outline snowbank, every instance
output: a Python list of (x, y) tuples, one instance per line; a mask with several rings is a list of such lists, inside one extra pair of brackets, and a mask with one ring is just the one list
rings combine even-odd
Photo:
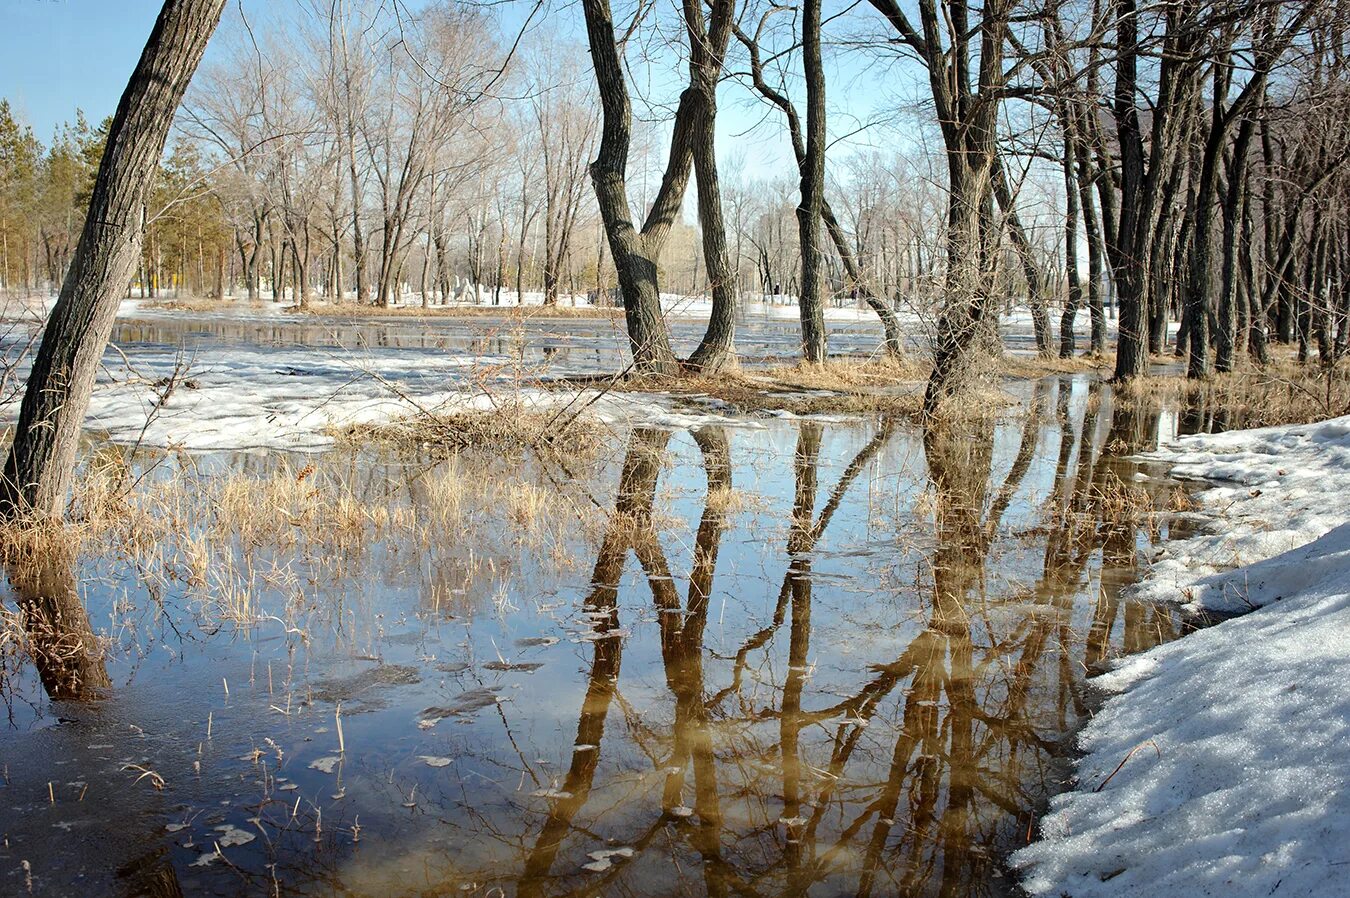
[(1344, 896), (1350, 884), (1350, 645), (1350, 514), (1339, 498), (1350, 486), (1350, 417), (1317, 424), (1186, 438), (1156, 457), (1173, 460), (1177, 474), (1220, 481), (1198, 496), (1208, 524), (1193, 536), (1171, 544), (1141, 589), (1148, 595), (1183, 601), (1191, 610), (1259, 609), (1128, 660), (1096, 683), (1115, 693), (1081, 735), (1077, 790), (1055, 798), (1042, 825), (1042, 840), (1012, 856), (1029, 893), (1050, 896), (1269, 895)]
[[(1144, 598), (1182, 603), (1188, 611), (1241, 612), (1269, 603), (1299, 584), (1286, 579), (1311, 560), (1292, 550), (1310, 543), (1350, 519), (1350, 505), (1333, 498), (1338, 488), (1350, 487), (1350, 421), (1349, 417), (1308, 425), (1279, 427), (1182, 438), (1171, 447), (1149, 457), (1172, 462), (1172, 476), (1213, 483), (1199, 494), (1198, 532), (1188, 538), (1167, 543), (1138, 591)], [(1303, 584), (1313, 586), (1318, 578), (1314, 576)], [(1257, 567), (1251, 563), (1273, 559)]]

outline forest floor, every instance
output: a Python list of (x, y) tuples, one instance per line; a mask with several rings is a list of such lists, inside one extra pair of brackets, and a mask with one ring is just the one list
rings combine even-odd
[(1076, 787), (1052, 801), (1038, 842), (1012, 856), (1027, 891), (1036, 896), (1271, 895), (1344, 896), (1350, 861), (1350, 696), (1344, 685), (1350, 678), (1350, 510), (1342, 498), (1350, 488), (1350, 416), (1320, 422), (1181, 438), (1149, 458), (1173, 463), (1172, 475), (1202, 482), (1191, 535), (1167, 541), (1135, 593), (1139, 598), (1180, 603), (1191, 615), (1237, 616), (1126, 661), (1094, 682), (1112, 696), (1080, 735)]

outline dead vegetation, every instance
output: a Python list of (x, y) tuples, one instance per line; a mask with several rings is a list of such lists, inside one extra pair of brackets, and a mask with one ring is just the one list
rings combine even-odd
[(1189, 430), (1222, 430), (1310, 423), (1350, 414), (1350, 372), (1345, 361), (1333, 366), (1301, 364), (1291, 358), (1276, 361), (1264, 368), (1248, 367), (1231, 373), (1215, 374), (1203, 380), (1191, 380), (1180, 374), (1154, 376), (1137, 379), (1117, 388), (1119, 400), (1145, 405), (1166, 403), (1178, 405), (1183, 416), (1192, 419)]
[(275, 304), (262, 300), (249, 300), (237, 298), (216, 299), (210, 298), (186, 297), (169, 299), (151, 300), (143, 303), (141, 308), (147, 310), (200, 313), (216, 313), (223, 310), (243, 308), (259, 312)]
[(1086, 354), (1079, 354), (1069, 358), (1054, 357), (1039, 355), (1019, 355), (1011, 353), (1003, 353), (998, 367), (1002, 374), (1009, 377), (1031, 379), (1054, 374), (1073, 374), (1107, 370), (1111, 360), (1109, 356)]
[(489, 410), (447, 411), (426, 410), (385, 423), (348, 425), (336, 431), (335, 436), (342, 442), (357, 445), (370, 441), (450, 452), (465, 450), (490, 450), (506, 453), (517, 453), (522, 450), (548, 451), (574, 456), (588, 456), (602, 441), (607, 431), (596, 419), (586, 414), (578, 399), (560, 408), (536, 408), (518, 400), (511, 400)]
[(629, 374), (618, 377), (587, 377), (565, 378), (540, 384), (547, 388), (575, 390), (579, 385), (617, 393), (651, 394), (674, 397), (677, 405), (703, 412), (713, 410), (730, 415), (743, 414), (786, 413), (796, 415), (833, 414), (918, 414), (924, 373), (921, 366), (881, 359), (836, 359), (824, 364), (803, 363), (762, 368), (741, 368), (708, 376), (689, 374), (675, 377)]

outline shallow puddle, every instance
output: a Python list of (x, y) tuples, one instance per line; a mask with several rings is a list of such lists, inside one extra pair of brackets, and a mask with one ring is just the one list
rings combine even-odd
[[(0, 729), (3, 894), (540, 895), (997, 895), (1011, 891), (999, 858), (1027, 839), (1038, 802), (1059, 786), (1061, 745), (1087, 712), (1086, 677), (1112, 658), (1180, 635), (1172, 612), (1121, 598), (1182, 495), (1176, 485), (1124, 459), (1174, 429), (1174, 419), (1114, 405), (1106, 386), (1067, 377), (1036, 383), (1022, 413), (927, 436), (906, 422), (770, 419), (684, 431), (638, 429), (603, 442), (592, 459), (436, 457), (375, 447), (314, 457), (256, 454), (161, 457), (95, 446), (90, 467), (145, 477), (127, 526), (91, 537), (79, 558), (9, 573), (27, 649), (2, 644), (9, 723)], [(95, 633), (106, 657), (87, 655)]]

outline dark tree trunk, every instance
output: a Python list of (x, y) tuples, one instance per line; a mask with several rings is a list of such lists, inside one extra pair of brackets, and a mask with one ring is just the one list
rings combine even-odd
[(1075, 348), (1074, 319), (1083, 301), (1083, 292), (1079, 270), (1078, 248), (1079, 234), (1079, 210), (1080, 202), (1078, 188), (1079, 182), (1076, 172), (1076, 159), (1072, 137), (1065, 140), (1063, 165), (1066, 193), (1065, 239), (1065, 270), (1067, 285), (1067, 298), (1061, 318), (1059, 354), (1061, 358), (1072, 358)]
[(32, 366), (0, 489), (0, 512), (9, 516), (32, 515), (43, 519), (61, 516), (73, 471), (79, 436), (99, 364), (111, 332), (122, 290), (140, 255), (144, 209), (174, 115), (220, 17), (225, 0), (166, 0), (113, 118), (81, 237)]
[(801, 257), (801, 285), (799, 304), (803, 356), (809, 363), (824, 363), (828, 353), (823, 307), (822, 251), (820, 237), (820, 223), (824, 197), (824, 168), (826, 147), (825, 104), (825, 85), (821, 46), (821, 0), (804, 0), (802, 29), (803, 60), (807, 100), (806, 104), (805, 153), (800, 169), (800, 185), (801, 201), (797, 209)]
[[(881, 299), (863, 276), (844, 232), (827, 199), (822, 196), (821, 209), (824, 224), (848, 277), (868, 305), (881, 321), (885, 337), (885, 348), (888, 355), (897, 359), (904, 357), (903, 339), (895, 312)], [(765, 79), (758, 44), (737, 27), (736, 34), (749, 52), (753, 84), (758, 92), (784, 112), (797, 166), (800, 172), (805, 163), (806, 150), (799, 117), (796, 108), (786, 95), (771, 87)], [(766, 248), (761, 246), (757, 249), (762, 293), (769, 294), (773, 283)]]
[(710, 373), (735, 364), (734, 336), (737, 289), (728, 250), (715, 148), (716, 88), (729, 38), (735, 0), (718, 0), (713, 4), (710, 24), (705, 26), (701, 0), (686, 0), (684, 7), (686, 27), (690, 43), (690, 72), (691, 90), (696, 90), (698, 99), (697, 114), (693, 116), (692, 149), (704, 259), (712, 302), (710, 321), (704, 336), (689, 360), (690, 366), (704, 373)]
[(1239, 286), (1237, 274), (1239, 243), (1245, 217), (1248, 176), (1246, 160), (1255, 130), (1255, 119), (1247, 116), (1240, 125), (1229, 166), (1228, 183), (1222, 212), (1223, 220), (1221, 279), (1217, 320), (1215, 367), (1218, 372), (1230, 372), (1234, 366), (1240, 334), (1239, 317)]
[(626, 170), (631, 141), (631, 103), (615, 41), (613, 17), (608, 0), (583, 0), (589, 46), (602, 105), (602, 133), (599, 150), (590, 170), (625, 309), (626, 322), (635, 369), (649, 373), (673, 375), (679, 371), (659, 301), (658, 260), (686, 187), (691, 167), (689, 105), (695, 101), (687, 89), (679, 103), (667, 168), (656, 199), (641, 232), (634, 226), (626, 188)]

